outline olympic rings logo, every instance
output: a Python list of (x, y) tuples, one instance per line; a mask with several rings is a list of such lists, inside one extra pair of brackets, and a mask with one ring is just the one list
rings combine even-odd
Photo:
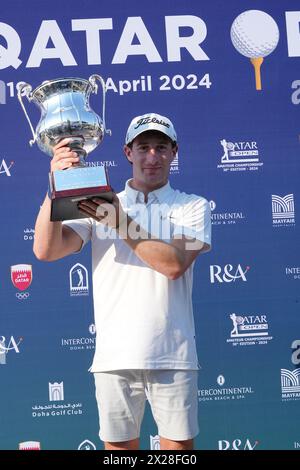
[(28, 299), (29, 295), (30, 296), (29, 292), (19, 293), (20, 292), (16, 293), (16, 297), (20, 300), (23, 300)]

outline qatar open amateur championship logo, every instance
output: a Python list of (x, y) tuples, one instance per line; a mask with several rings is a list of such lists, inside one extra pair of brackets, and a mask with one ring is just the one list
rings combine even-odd
[(266, 314), (247, 314), (249, 315), (232, 313), (228, 316), (232, 322), (232, 328), (230, 332), (230, 338), (227, 338), (227, 343), (231, 343), (233, 347), (234, 346), (246, 346), (265, 345), (274, 338), (269, 335), (269, 326)]
[(234, 171), (236, 172), (255, 171), (259, 170), (263, 167), (263, 163), (259, 159), (259, 150), (257, 141), (253, 140), (244, 141), (240, 140), (236, 141), (229, 141), (224, 138), (219, 140), (221, 147), (222, 145), (221, 163), (216, 167), (224, 172), (230, 172)]

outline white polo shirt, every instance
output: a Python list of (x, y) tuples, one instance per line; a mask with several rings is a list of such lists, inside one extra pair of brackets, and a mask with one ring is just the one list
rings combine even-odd
[[(95, 320), (97, 336), (95, 353), (91, 369), (94, 372), (123, 369), (198, 369), (196, 348), (192, 301), (193, 265), (178, 279), (170, 280), (164, 275), (156, 271), (139, 259), (114, 229), (105, 230), (104, 225), (90, 218), (63, 222), (82, 237), (84, 244), (91, 240), (92, 247), (93, 288)], [(128, 181), (123, 191), (117, 195), (125, 212), (148, 232), (169, 243), (175, 235), (182, 233), (211, 245), (211, 225), (209, 204), (204, 198), (172, 189), (169, 184), (150, 193), (146, 205), (142, 193), (131, 188)]]

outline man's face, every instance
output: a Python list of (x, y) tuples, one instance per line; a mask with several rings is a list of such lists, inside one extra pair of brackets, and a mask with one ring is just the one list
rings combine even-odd
[(161, 187), (167, 183), (168, 179), (171, 162), (175, 158), (177, 151), (177, 145), (173, 145), (170, 139), (161, 132), (153, 131), (146, 131), (135, 138), (131, 147), (125, 146), (124, 151), (127, 158), (133, 165), (133, 183), (135, 188), (141, 190), (148, 190), (150, 191)]

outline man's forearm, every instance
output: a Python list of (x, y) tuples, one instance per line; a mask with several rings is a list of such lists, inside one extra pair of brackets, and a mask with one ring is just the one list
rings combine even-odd
[(38, 259), (45, 260), (49, 260), (56, 259), (56, 252), (55, 254), (56, 247), (59, 247), (62, 243), (62, 222), (50, 222), (51, 205), (51, 201), (47, 195), (41, 207), (36, 221), (35, 230), (35, 234), (34, 241), (33, 250)]
[(152, 268), (168, 277), (170, 279), (176, 279), (181, 274), (184, 263), (184, 254), (174, 246), (159, 239), (155, 238), (142, 228), (128, 216), (125, 217), (118, 228), (118, 232), (124, 241), (134, 252), (140, 259)]

